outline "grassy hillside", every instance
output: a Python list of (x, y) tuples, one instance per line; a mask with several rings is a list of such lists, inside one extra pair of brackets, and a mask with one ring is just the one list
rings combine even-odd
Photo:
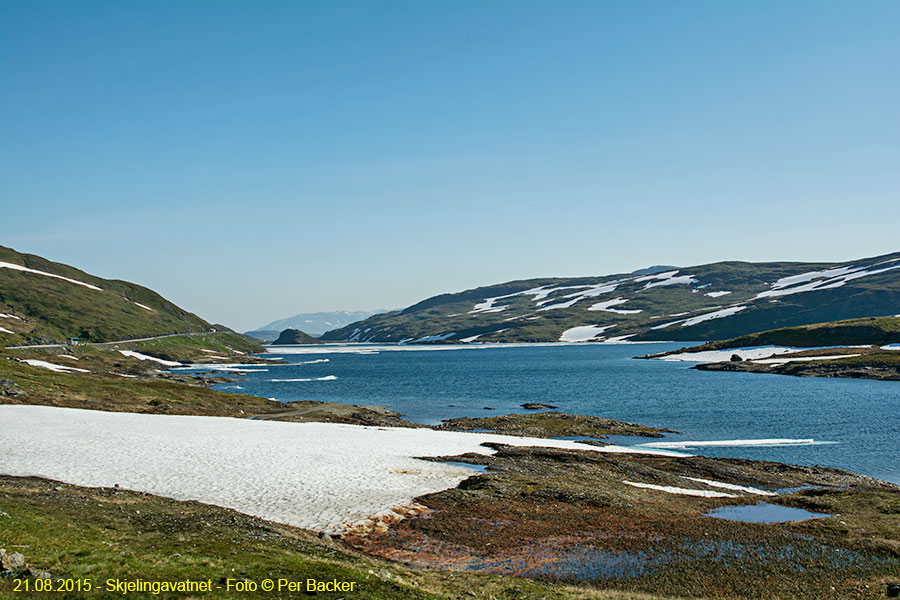
[(654, 274), (621, 274), (598, 277), (536, 279), (510, 282), (426, 299), (401, 311), (380, 314), (322, 335), (322, 340), (409, 343), (504, 342), (704, 340), (724, 339), (766, 330), (850, 318), (890, 316), (900, 314), (900, 252), (888, 255), (840, 263), (754, 263), (731, 261), (681, 268)]
[(0, 331), (0, 344), (8, 345), (36, 339), (63, 340), (73, 336), (85, 341), (99, 342), (179, 332), (205, 332), (212, 326), (201, 318), (182, 309), (148, 288), (124, 281), (98, 278), (70, 266), (0, 246), (0, 262), (32, 270), (28, 271), (0, 266), (0, 314), (11, 315), (0, 319), (0, 325), (6, 332)]

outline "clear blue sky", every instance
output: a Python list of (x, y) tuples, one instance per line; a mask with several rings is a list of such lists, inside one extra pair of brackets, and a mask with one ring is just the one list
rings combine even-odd
[(89, 1), (0, 0), (0, 243), (80, 267), (95, 274), (146, 284), (202, 317), (244, 330), (299, 312), (403, 307), (431, 295), (526, 277), (608, 274), (660, 263), (686, 265), (724, 260), (840, 260), (900, 250), (900, 2), (892, 1), (427, 1)]

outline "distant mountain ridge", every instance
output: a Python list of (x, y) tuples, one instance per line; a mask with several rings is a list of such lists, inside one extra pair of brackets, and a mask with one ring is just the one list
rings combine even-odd
[(51, 261), (36, 255), (21, 253), (0, 245), (0, 338), (5, 345), (35, 340), (61, 341), (71, 337), (85, 341), (98, 342), (164, 334), (207, 331), (215, 327), (199, 317), (179, 307), (148, 288), (127, 281), (102, 279), (65, 264)]
[(854, 318), (900, 315), (900, 252), (839, 263), (768, 262), (760, 263), (729, 261), (662, 271), (661, 265), (636, 273), (574, 278), (549, 278), (515, 281), (429, 298), (402, 310), (375, 315), (320, 336), (322, 340), (414, 343), (644, 341), (677, 340), (701, 341), (724, 339), (775, 328)]
[(275, 321), (251, 331), (245, 333), (254, 337), (264, 336), (260, 339), (265, 339), (273, 333), (277, 337), (282, 330), (289, 329), (298, 329), (312, 336), (319, 336), (330, 330), (337, 329), (355, 322), (386, 311), (333, 311), (329, 312), (303, 313)]

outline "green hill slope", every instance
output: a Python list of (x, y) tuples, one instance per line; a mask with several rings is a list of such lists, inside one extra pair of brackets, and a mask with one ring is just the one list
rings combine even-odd
[(84, 341), (98, 342), (181, 332), (202, 332), (210, 329), (211, 325), (199, 317), (178, 307), (150, 289), (124, 281), (98, 278), (70, 266), (0, 246), (0, 316), (0, 342), (5, 345), (38, 340), (62, 341), (72, 336)]
[(537, 279), (510, 282), (427, 299), (401, 311), (380, 314), (325, 334), (319, 339), (377, 342), (431, 343), (436, 342), (502, 342), (708, 340), (724, 339), (770, 329), (852, 318), (900, 315), (900, 253), (840, 263), (805, 263), (791, 262), (757, 263), (730, 261), (650, 273), (617, 274), (599, 277)]

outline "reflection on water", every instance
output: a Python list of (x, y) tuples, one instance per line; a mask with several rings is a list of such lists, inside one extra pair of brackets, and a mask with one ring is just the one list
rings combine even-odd
[(793, 521), (801, 521), (814, 518), (832, 517), (832, 515), (812, 512), (802, 509), (789, 507), (768, 503), (760, 503), (753, 505), (725, 506), (707, 511), (706, 516), (736, 521), (759, 523), (781, 523)]

